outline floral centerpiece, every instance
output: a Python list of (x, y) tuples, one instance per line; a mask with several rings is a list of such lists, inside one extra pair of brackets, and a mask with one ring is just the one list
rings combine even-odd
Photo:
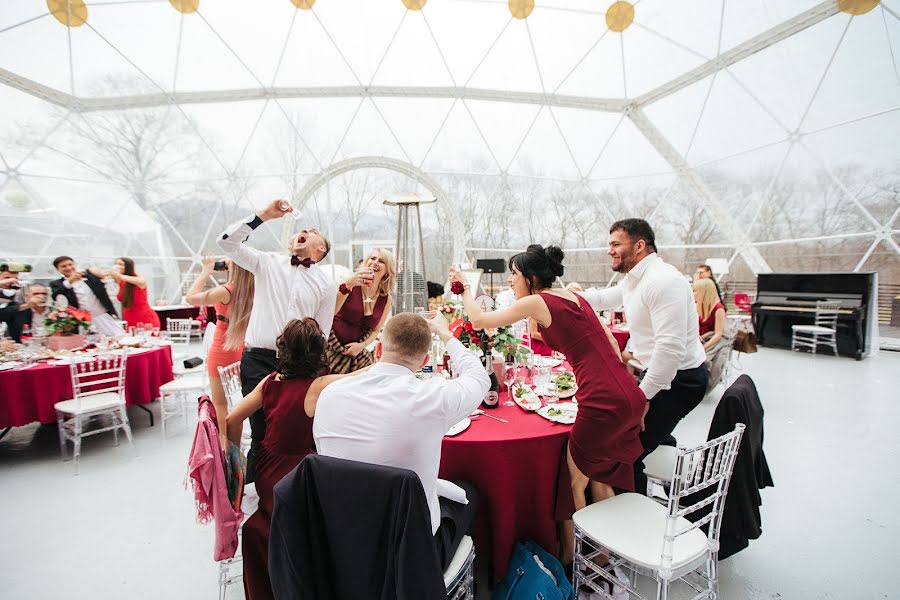
[(462, 304), (452, 305), (446, 304), (441, 306), (437, 309), (449, 322), (449, 328), (451, 332), (464, 345), (473, 349), (478, 348), (488, 351), (493, 348), (503, 355), (505, 361), (510, 362), (527, 357), (530, 351), (514, 333), (511, 325), (496, 329), (480, 330), (476, 329), (469, 319)]
[(88, 328), (91, 324), (91, 313), (71, 306), (58, 307), (50, 311), (44, 321), (48, 335), (48, 347), (54, 350), (76, 348), (84, 345), (84, 339), (79, 334), (80, 327)]

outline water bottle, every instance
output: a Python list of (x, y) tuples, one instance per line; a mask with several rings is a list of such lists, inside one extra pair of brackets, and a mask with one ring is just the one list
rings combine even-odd
[(30, 346), (32, 338), (32, 335), (30, 325), (26, 323), (23, 326), (22, 331), (20, 337), (21, 343), (26, 346)]

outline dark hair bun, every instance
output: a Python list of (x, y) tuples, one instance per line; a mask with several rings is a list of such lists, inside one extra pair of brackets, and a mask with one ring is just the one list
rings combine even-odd
[(549, 246), (543, 249), (550, 262), (550, 266), (553, 272), (556, 277), (562, 277), (564, 273), (564, 268), (562, 264), (564, 257), (564, 253), (562, 249), (557, 246)]

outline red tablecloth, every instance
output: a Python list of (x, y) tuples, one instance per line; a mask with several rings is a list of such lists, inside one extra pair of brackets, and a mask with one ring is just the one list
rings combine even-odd
[(618, 329), (613, 327), (609, 329), (618, 343), (620, 351), (624, 351), (627, 342), (630, 336), (630, 332)]
[[(12, 370), (0, 372), (0, 428), (25, 425), (32, 422), (52, 423), (56, 421), (54, 403), (72, 398), (73, 392), (69, 365), (40, 365), (23, 370)], [(148, 404), (159, 395), (160, 386), (173, 380), (171, 347), (167, 345), (128, 356), (126, 366), (125, 389), (127, 405), (138, 404)]]
[[(515, 540), (534, 540), (551, 553), (556, 554), (557, 536), (557, 519), (569, 518), (574, 509), (565, 459), (565, 452), (570, 426), (552, 423), (535, 414), (526, 412), (517, 406), (501, 406), (490, 411), (491, 415), (506, 419), (510, 423), (502, 423), (483, 416), (473, 420), (469, 428), (457, 436), (444, 438), (439, 476), (448, 480), (460, 479), (472, 483), (480, 492), (481, 502), (474, 532), (476, 553), (491, 558), (495, 580), (504, 577)], [(501, 403), (506, 399), (501, 394)]]

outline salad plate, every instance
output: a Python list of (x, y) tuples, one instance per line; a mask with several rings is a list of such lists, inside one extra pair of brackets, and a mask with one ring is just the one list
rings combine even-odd
[(555, 385), (558, 398), (563, 399), (573, 397), (577, 391), (578, 387), (573, 373), (565, 371), (554, 376), (550, 384), (551, 386)]
[(575, 422), (578, 409), (578, 405), (568, 402), (563, 403), (550, 404), (538, 410), (537, 414), (553, 422), (564, 424), (571, 424)]
[(455, 436), (464, 431), (471, 425), (471, 420), (468, 416), (452, 426), (445, 434), (445, 436)]
[(559, 359), (547, 356), (534, 355), (533, 362), (534, 366), (546, 366), (552, 368), (562, 365), (563, 361)]
[(542, 404), (539, 396), (534, 391), (527, 387), (518, 387), (518, 386), (513, 389), (513, 397), (516, 404), (525, 410), (530, 411), (535, 411), (541, 408)]

